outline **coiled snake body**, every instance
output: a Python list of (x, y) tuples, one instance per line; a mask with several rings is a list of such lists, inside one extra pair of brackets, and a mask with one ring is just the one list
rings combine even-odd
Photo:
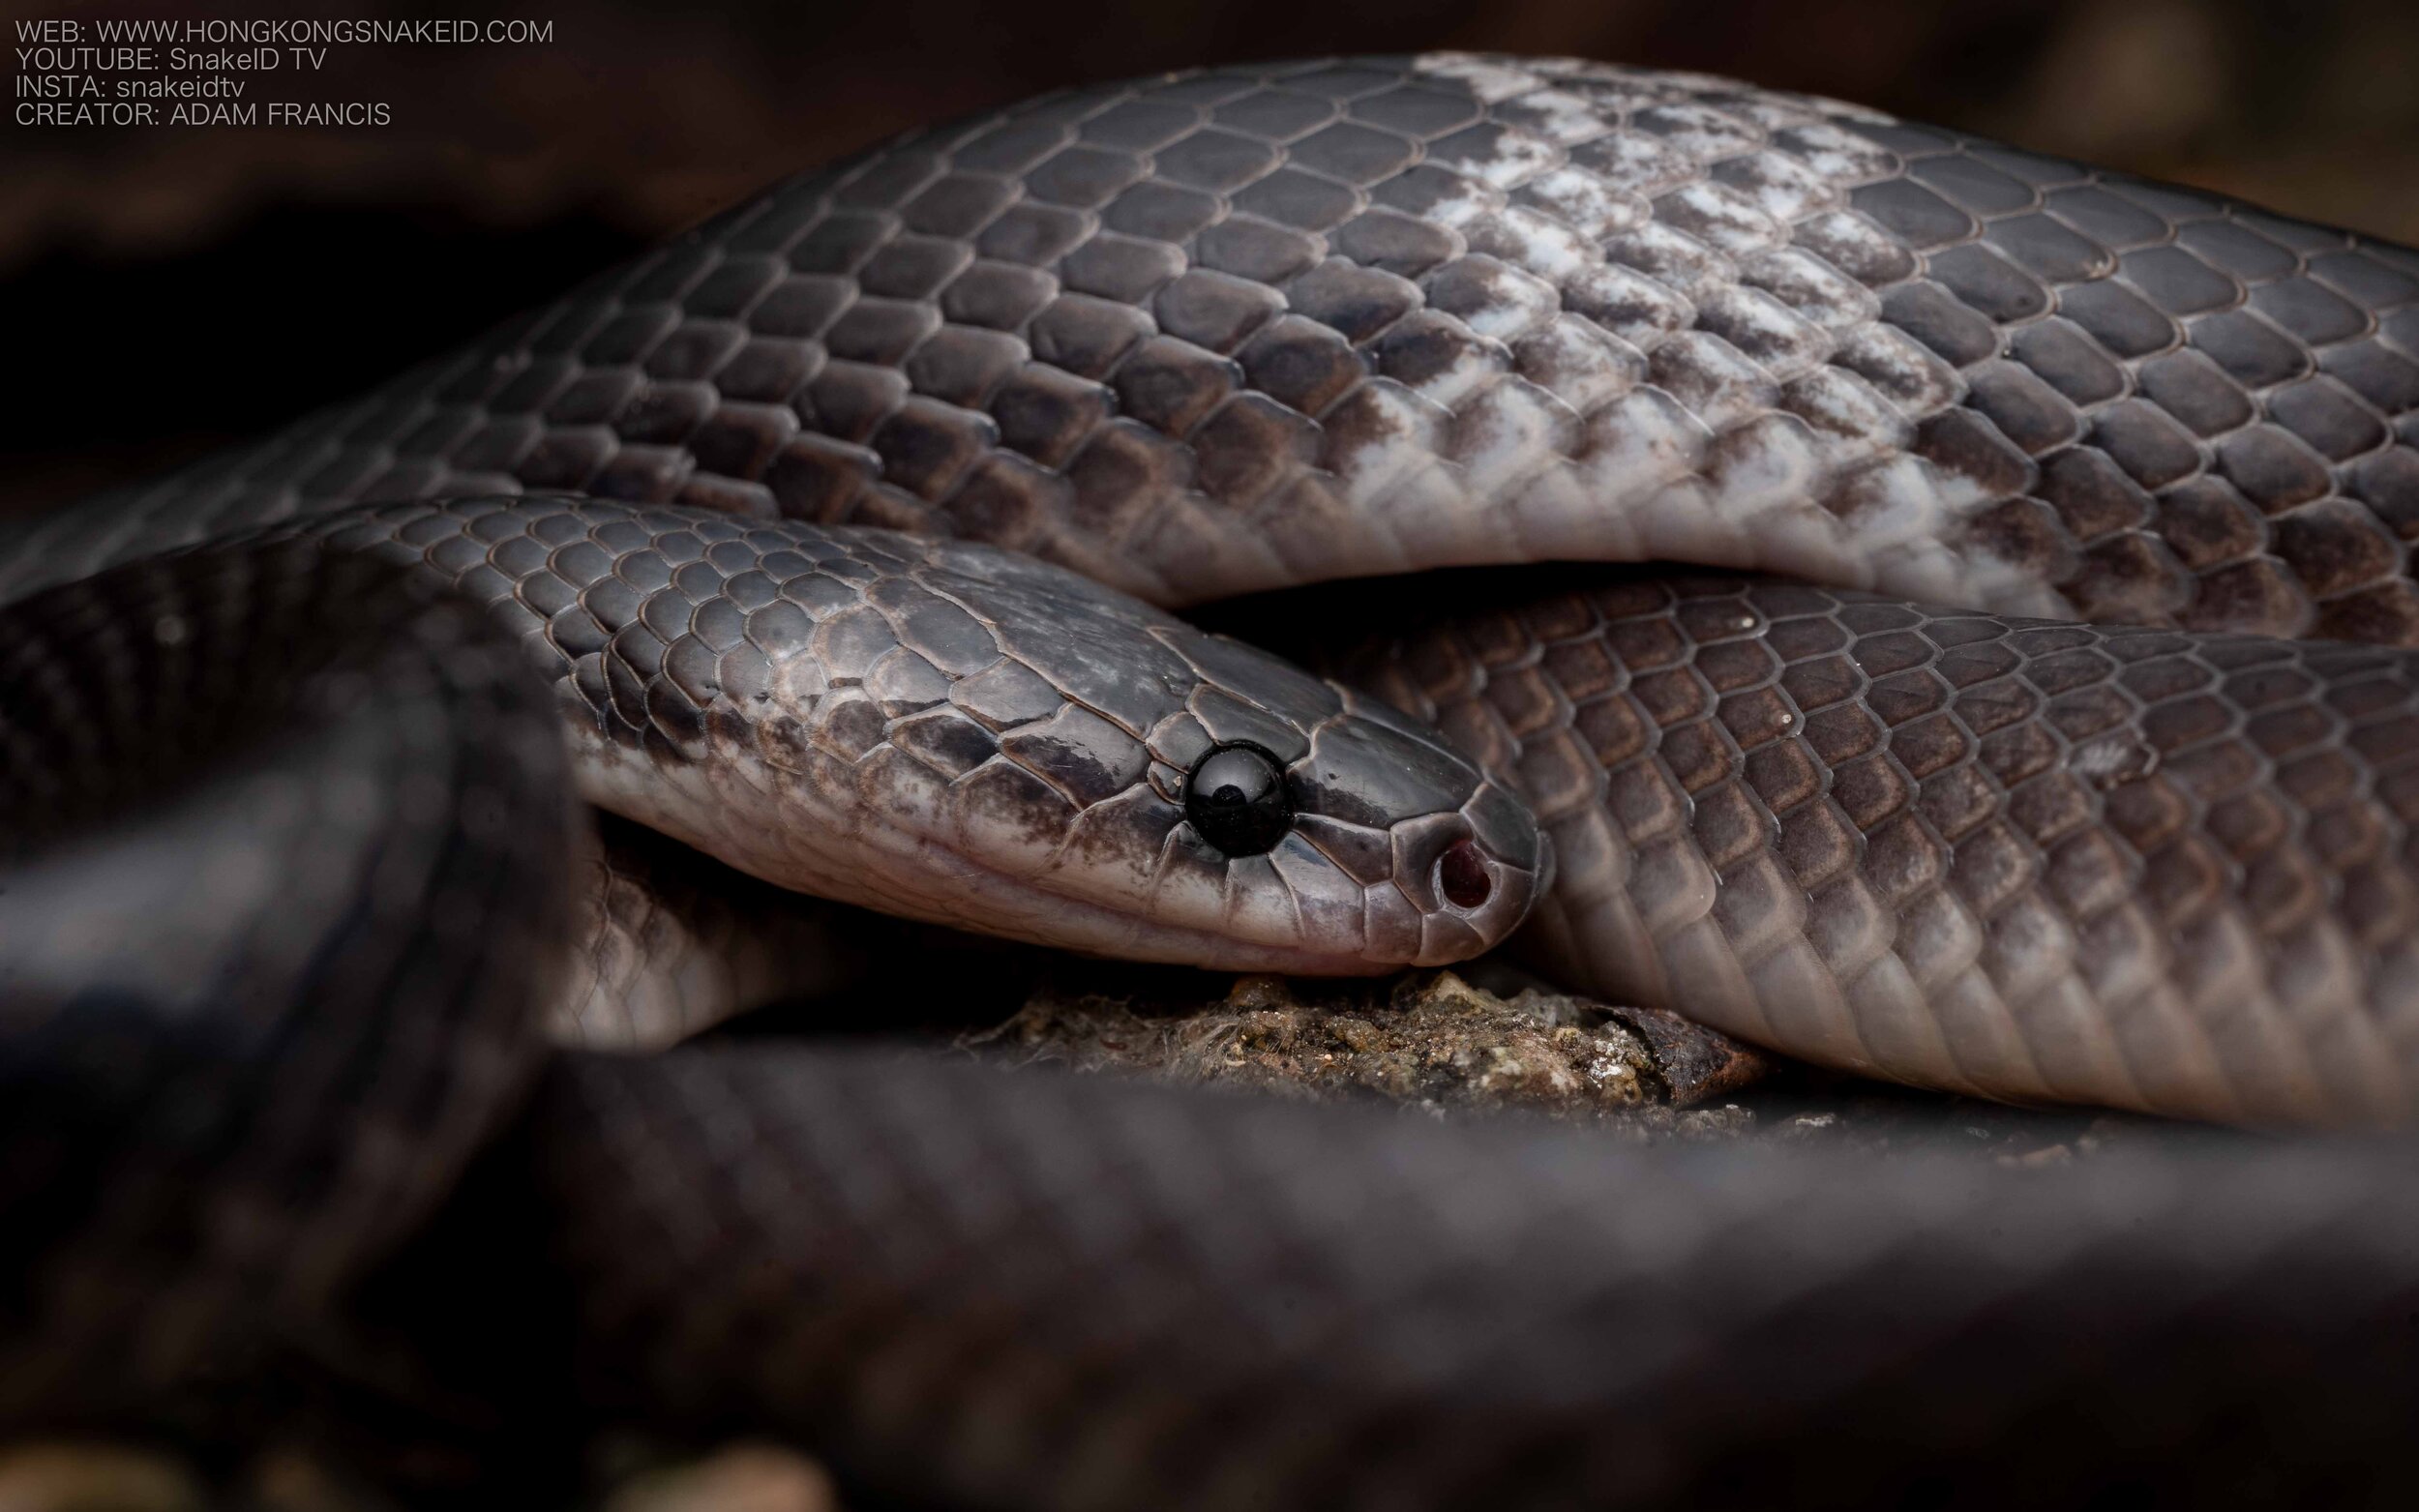
[[(2419, 603), (2404, 544), (2419, 518), (2419, 257), (2398, 247), (1792, 95), (1586, 63), (1445, 56), (1216, 71), (1072, 93), (923, 133), (787, 184), (446, 360), (229, 458), (13, 527), (0, 545), (0, 744), (13, 848), (0, 909), (13, 1419), (105, 1414), (323, 1319), (505, 1125), (592, 1402), (668, 1421), (801, 1433), (878, 1491), (1016, 1505), (1869, 1500), (1962, 1467), (1975, 1500), (2016, 1502), (2138, 1473), (2208, 1500), (2276, 1483), (2360, 1499), (2411, 1473), (2374, 1456), (2409, 1419), (2419, 1212), (2397, 1146), (2143, 1155), (2058, 1174), (1610, 1151), (1574, 1136), (1455, 1130), (801, 1051), (555, 1057), (524, 1100), (559, 979), (569, 788), (775, 883), (1090, 951), (1244, 969), (1358, 971), (1467, 958), (1508, 936), (1571, 986), (1664, 1003), (1811, 1059), (1938, 1087), (2271, 1125), (2403, 1123), (2419, 1096)], [(1634, 573), (1449, 578), (1312, 676), (1146, 608), (1425, 568), (1657, 559), (1795, 579)]]

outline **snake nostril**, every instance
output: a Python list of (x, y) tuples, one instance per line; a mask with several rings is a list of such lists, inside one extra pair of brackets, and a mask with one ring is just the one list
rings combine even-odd
[(1487, 902), (1493, 891), (1493, 879), (1476, 845), (1466, 838), (1447, 848), (1436, 863), (1439, 890), (1451, 904), (1465, 910), (1476, 909)]

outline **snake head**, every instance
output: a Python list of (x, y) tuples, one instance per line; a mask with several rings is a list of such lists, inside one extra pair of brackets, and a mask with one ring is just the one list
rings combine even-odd
[[(780, 884), (942, 923), (1104, 955), (1238, 970), (1350, 975), (1464, 959), (1489, 949), (1520, 923), (1549, 876), (1548, 845), (1522, 801), (1430, 730), (1383, 704), (1062, 569), (992, 548), (794, 522), (735, 522), (688, 512), (527, 501), (519, 516), (553, 509), (575, 516), (549, 559), (594, 577), (575, 637), (549, 629), (593, 738), (575, 743), (588, 797)], [(677, 548), (727, 577), (732, 610), (627, 589), (626, 565)], [(692, 565), (686, 590), (718, 596)], [(687, 646), (712, 629), (721, 649)]]
[[(979, 626), (995, 654), (952, 679), (944, 697), (887, 725), (891, 746), (928, 773), (930, 834), (989, 875), (965, 877), (982, 896), (935, 913), (960, 923), (1012, 915), (1007, 932), (1103, 954), (1234, 969), (1347, 974), (1462, 960), (1492, 947), (1519, 924), (1550, 876), (1548, 845), (1523, 802), (1436, 733), (1366, 695), (1318, 678), (1246, 644), (1197, 630), (1124, 595), (1025, 557), (956, 544), (932, 548), (914, 581)], [(906, 646), (919, 639), (913, 610), (889, 615)]]

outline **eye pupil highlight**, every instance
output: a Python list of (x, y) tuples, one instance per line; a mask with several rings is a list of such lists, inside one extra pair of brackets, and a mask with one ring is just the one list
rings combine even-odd
[(1263, 853), (1274, 846), (1290, 828), (1293, 812), (1282, 766), (1269, 753), (1254, 745), (1236, 743), (1213, 748), (1195, 764), (1187, 778), (1185, 804), (1187, 818), (1205, 841), (1231, 858)]

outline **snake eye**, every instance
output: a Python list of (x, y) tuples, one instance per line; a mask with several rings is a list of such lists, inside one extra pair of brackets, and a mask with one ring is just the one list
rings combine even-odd
[(1192, 767), (1186, 782), (1185, 812), (1196, 832), (1229, 858), (1260, 854), (1271, 849), (1289, 829), (1293, 813), (1281, 766), (1269, 752), (1249, 744), (1225, 744), (1211, 749)]

